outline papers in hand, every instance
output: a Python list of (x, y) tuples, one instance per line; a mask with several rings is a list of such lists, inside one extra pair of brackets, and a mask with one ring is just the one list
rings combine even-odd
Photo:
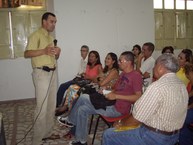
[(110, 90), (103, 90), (103, 94), (105, 95), (110, 93), (112, 91)]

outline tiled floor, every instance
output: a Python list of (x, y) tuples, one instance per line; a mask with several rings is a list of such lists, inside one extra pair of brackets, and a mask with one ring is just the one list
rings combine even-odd
[[(31, 141), (32, 139), (33, 131), (33, 127), (30, 132), (31, 127), (33, 122), (33, 113), (35, 105), (35, 104), (34, 100), (28, 99), (30, 100), (13, 101), (0, 103), (0, 112), (4, 113), (3, 114), (3, 117), (5, 133), (6, 141), (7, 145), (32, 145)], [(56, 124), (54, 128), (53, 133), (59, 134), (60, 135), (60, 139), (54, 140), (49, 140), (45, 142), (41, 142), (45, 145), (66, 145), (68, 144), (70, 140), (63, 138), (63, 135), (67, 133), (70, 129), (60, 126), (56, 120)], [(97, 134), (94, 145), (100, 145), (101, 143), (101, 135), (104, 129), (104, 128), (108, 128), (101, 122), (98, 128)], [(88, 143), (90, 144), (92, 138), (92, 134), (91, 133), (88, 137)], [(95, 125), (95, 122), (92, 124)], [(95, 126), (91, 127), (94, 128), (94, 127)], [(28, 134), (27, 135), (27, 136), (24, 135)]]

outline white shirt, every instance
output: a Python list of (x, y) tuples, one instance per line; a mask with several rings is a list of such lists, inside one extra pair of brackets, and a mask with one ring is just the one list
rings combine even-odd
[(85, 59), (81, 58), (80, 63), (80, 65), (78, 73), (79, 74), (85, 73), (87, 64), (88, 56), (87, 54), (87, 57)]
[(144, 58), (142, 59), (141, 64), (140, 70), (142, 73), (143, 75), (146, 71), (147, 72), (150, 74), (150, 78), (143, 79), (145, 80), (143, 81), (148, 82), (148, 85), (152, 83), (153, 74), (153, 70), (155, 63), (155, 59), (151, 56), (144, 61)]
[(160, 79), (152, 83), (147, 89), (142, 96), (138, 99), (134, 105), (133, 111), (132, 113), (134, 117), (134, 118), (143, 123), (154, 128), (170, 132), (175, 130), (179, 130), (183, 125), (186, 116), (188, 103), (188, 93), (185, 86), (182, 81), (178, 79), (175, 73), (168, 73), (164, 75), (160, 78)]

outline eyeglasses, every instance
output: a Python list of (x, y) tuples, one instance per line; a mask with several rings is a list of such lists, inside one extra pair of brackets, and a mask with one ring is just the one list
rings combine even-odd
[(118, 63), (123, 63), (127, 61), (125, 60), (119, 60), (121, 59), (117, 60), (120, 62)]

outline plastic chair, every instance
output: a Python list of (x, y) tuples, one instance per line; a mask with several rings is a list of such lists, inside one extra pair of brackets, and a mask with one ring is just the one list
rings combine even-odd
[[(92, 145), (94, 144), (94, 142), (98, 126), (98, 124), (101, 118), (109, 128), (112, 127), (112, 126), (114, 122), (124, 118), (129, 115), (127, 114), (126, 114), (118, 117), (108, 117), (100, 115), (98, 115), (94, 131), (94, 134), (92, 140)], [(89, 134), (90, 134), (92, 126), (94, 115), (92, 115), (89, 129)]]

